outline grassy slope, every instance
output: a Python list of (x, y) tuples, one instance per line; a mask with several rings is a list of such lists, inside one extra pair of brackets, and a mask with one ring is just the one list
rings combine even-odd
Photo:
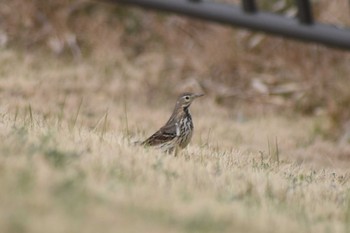
[[(319, 135), (324, 123), (322, 119), (263, 115), (241, 121), (233, 112), (220, 108), (208, 97), (194, 103), (192, 110), (196, 128), (193, 143), (177, 158), (163, 155), (159, 152), (131, 146), (132, 142), (149, 134), (167, 118), (173, 101), (156, 99), (144, 100), (142, 89), (147, 77), (142, 77), (145, 67), (122, 60), (83, 60), (79, 62), (65, 61), (33, 55), (22, 55), (6, 49), (0, 56), (1, 109), (0, 126), (1, 130), (0, 155), (0, 232), (220, 232), (350, 232), (350, 203), (348, 162), (342, 155), (348, 150), (323, 140)], [(277, 137), (279, 154), (274, 144)], [(275, 162), (277, 153), (281, 163)]]

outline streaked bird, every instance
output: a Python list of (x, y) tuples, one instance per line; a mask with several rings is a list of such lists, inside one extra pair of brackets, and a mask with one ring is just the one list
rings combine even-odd
[(162, 127), (147, 139), (141, 143), (145, 146), (153, 146), (159, 148), (163, 151), (169, 153), (175, 152), (175, 157), (177, 154), (179, 149), (185, 148), (189, 143), (192, 137), (193, 131), (193, 127), (194, 129), (192, 118), (189, 112), (189, 108), (192, 102), (197, 98), (203, 96), (203, 94), (183, 93), (178, 98), (172, 114), (168, 121), (167, 121), (163, 127)]

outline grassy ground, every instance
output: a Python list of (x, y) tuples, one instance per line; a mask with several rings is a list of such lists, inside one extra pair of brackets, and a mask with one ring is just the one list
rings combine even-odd
[(146, 68), (153, 62), (152, 57), (140, 59), (133, 63), (121, 58), (107, 58), (83, 59), (77, 62), (66, 59), (57, 59), (36, 53), (22, 54), (17, 51), (3, 50), (0, 56), (0, 126), (1, 130), (0, 155), (0, 232), (31, 232), (207, 232), (350, 232), (350, 200), (349, 147), (326, 140), (327, 121), (321, 117), (310, 117), (274, 115), (259, 110), (254, 117), (247, 117), (241, 109), (226, 109), (219, 106), (208, 96), (195, 102), (192, 107), (195, 129), (193, 142), (177, 159), (159, 152), (133, 146), (131, 142), (147, 137), (167, 119), (173, 106), (175, 96), (166, 96), (156, 90), (150, 96), (141, 88), (152, 83), (152, 70)]

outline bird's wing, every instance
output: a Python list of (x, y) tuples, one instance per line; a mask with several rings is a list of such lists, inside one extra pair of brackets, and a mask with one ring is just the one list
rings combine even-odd
[(179, 131), (177, 125), (175, 124), (167, 124), (160, 129), (142, 143), (144, 145), (151, 146), (155, 146), (172, 140), (177, 136)]

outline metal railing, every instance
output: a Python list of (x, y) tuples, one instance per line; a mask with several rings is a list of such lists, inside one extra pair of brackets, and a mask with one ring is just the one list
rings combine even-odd
[(319, 43), (329, 46), (350, 50), (350, 29), (319, 23), (314, 21), (310, 2), (309, 0), (295, 0), (298, 11), (298, 18), (289, 18), (283, 15), (259, 10), (255, 0), (242, 0), (241, 5), (217, 3), (206, 0), (107, 0), (108, 2), (134, 5), (142, 7), (176, 13), (219, 23), (251, 29), (285, 37), (300, 40)]

